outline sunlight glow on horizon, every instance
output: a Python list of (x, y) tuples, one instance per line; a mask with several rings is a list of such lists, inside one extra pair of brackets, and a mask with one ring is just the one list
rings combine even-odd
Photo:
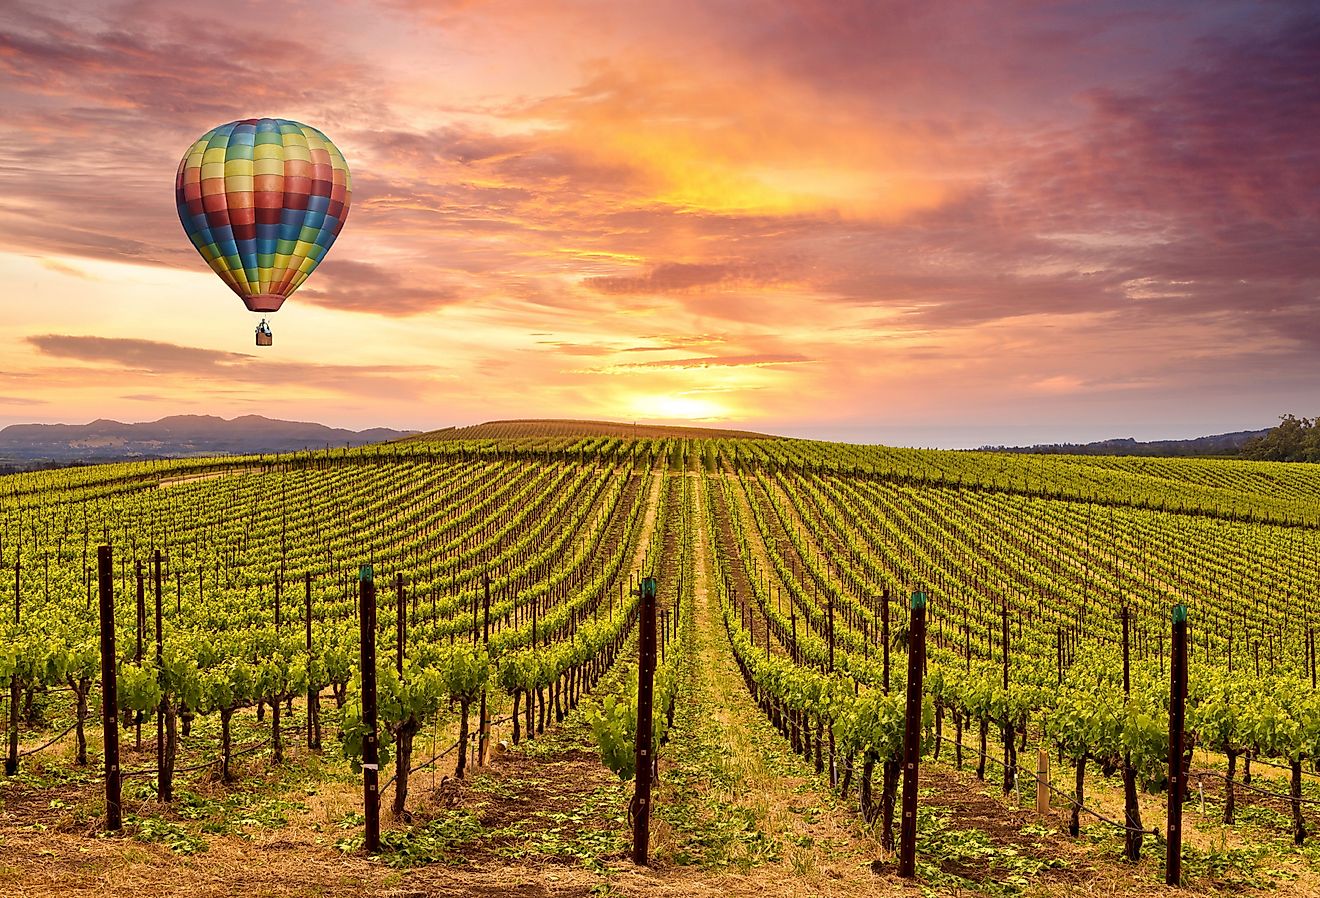
[(723, 405), (710, 399), (680, 395), (640, 395), (634, 399), (631, 408), (633, 418), (640, 417), (678, 422), (685, 421), (697, 421), (706, 422), (728, 420), (730, 411)]

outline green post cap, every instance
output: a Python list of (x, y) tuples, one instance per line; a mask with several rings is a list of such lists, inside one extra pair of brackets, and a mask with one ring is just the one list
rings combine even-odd
[(1175, 624), (1187, 622), (1187, 609), (1186, 605), (1179, 603), (1174, 606), (1172, 610), (1172, 619)]
[(657, 585), (655, 577), (646, 577), (641, 580), (641, 588), (643, 596), (647, 598), (654, 598), (657, 593)]
[(911, 603), (911, 608), (914, 610), (922, 609), (926, 607), (927, 601), (927, 594), (923, 591), (917, 591), (912, 594)]
[(373, 582), (373, 566), (369, 564), (360, 566), (359, 579), (362, 582)]

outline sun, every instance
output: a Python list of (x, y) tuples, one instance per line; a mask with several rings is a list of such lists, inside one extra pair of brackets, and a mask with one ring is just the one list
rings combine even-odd
[(710, 399), (683, 394), (648, 394), (635, 397), (631, 402), (629, 407), (631, 416), (641, 419), (687, 420), (694, 421), (720, 419), (727, 417), (728, 411), (723, 405)]

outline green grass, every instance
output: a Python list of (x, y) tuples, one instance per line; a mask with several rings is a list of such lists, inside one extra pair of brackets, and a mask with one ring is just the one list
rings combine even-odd
[[(1015, 895), (1031, 884), (1032, 878), (1047, 870), (1067, 866), (1063, 860), (1056, 858), (1039, 858), (1025, 853), (1015, 846), (997, 843), (981, 830), (956, 828), (951, 825), (949, 809), (923, 803), (918, 807), (917, 846), (918, 873), (925, 884), (944, 888), (966, 889), (990, 895)], [(984, 871), (984, 877), (972, 878), (957, 873), (958, 869)]]

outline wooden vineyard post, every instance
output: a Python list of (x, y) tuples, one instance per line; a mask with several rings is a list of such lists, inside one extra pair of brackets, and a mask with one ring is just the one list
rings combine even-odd
[[(166, 768), (165, 757), (166, 751), (165, 734), (166, 700), (163, 695), (157, 710), (157, 745), (158, 801), (167, 802), (172, 801), (172, 776), (166, 777), (165, 772)], [(155, 598), (155, 628), (156, 660), (158, 671), (163, 663), (163, 612), (162, 556), (158, 549), (153, 554)]]
[(828, 625), (829, 643), (828, 664), (830, 673), (834, 673), (835, 663), (835, 636), (834, 613), (834, 605), (833, 592), (828, 597)]
[(399, 571), (396, 575), (396, 667), (398, 675), (402, 678), (403, 672), (403, 665), (406, 653), (407, 632), (406, 603), (403, 580), (403, 574)]
[(310, 570), (304, 574), (305, 592), (305, 646), (308, 657), (307, 663), (308, 671), (307, 714), (307, 746), (309, 750), (320, 751), (319, 691), (312, 680), (312, 576)]
[(114, 576), (111, 549), (107, 544), (98, 547), (98, 570), (102, 703), (106, 808), (106, 831), (119, 831), (122, 827), (121, 792), (121, 773), (119, 763), (119, 746), (115, 635), (113, 578)]
[(1036, 814), (1041, 817), (1047, 816), (1050, 812), (1049, 785), (1050, 781), (1049, 764), (1049, 756), (1047, 751), (1041, 747), (1038, 751), (1036, 789)]
[(363, 757), (365, 838), (364, 845), (368, 853), (374, 854), (380, 851), (380, 824), (379, 761), (377, 735), (376, 618), (376, 601), (372, 565), (363, 565), (359, 573), (360, 643), (362, 723), (364, 729), (362, 751)]
[(633, 843), (632, 859), (636, 865), (648, 865), (649, 823), (653, 761), (652, 743), (653, 735), (653, 684), (656, 661), (656, 581), (654, 577), (642, 578), (640, 585), (639, 652), (638, 697), (635, 760), (635, 793), (632, 801)]
[[(7, 734), (8, 750), (5, 763), (5, 775), (9, 777), (15, 776), (18, 771), (18, 750), (19, 706), (21, 694), (20, 683), (17, 672), (10, 677), (9, 688), (10, 692), (7, 725)], [(21, 613), (20, 586), (21, 563), (18, 557), (19, 548), (16, 548), (14, 568), (15, 572), (14, 591), (14, 612), (15, 632), (20, 622)]]
[[(135, 564), (136, 590), (136, 643), (134, 661), (140, 668), (143, 658), (143, 643), (145, 636), (145, 580), (141, 561), (136, 559)], [(141, 751), (142, 711), (137, 711), (134, 716), (135, 728), (135, 750)]]
[[(478, 753), (478, 766), (484, 766), (487, 758), (490, 729), (487, 690), (483, 687), (480, 699), (479, 718)], [(483, 574), (484, 597), (483, 602), (483, 623), (482, 630), (483, 644), (488, 646), (490, 631), (490, 582), (488, 572)]]
[(890, 691), (890, 653), (889, 630), (889, 595), (887, 587), (883, 592), (881, 604), (881, 632), (883, 667), (883, 677), (882, 684), (884, 694), (888, 695)]
[(1177, 886), (1181, 884), (1181, 859), (1182, 835), (1181, 831), (1182, 803), (1186, 785), (1183, 764), (1183, 746), (1185, 702), (1187, 693), (1187, 607), (1181, 603), (1174, 606), (1172, 613), (1172, 644), (1170, 671), (1169, 753), (1169, 781), (1166, 868), (1166, 885)]
[[(1006, 712), (1003, 724), (1005, 757), (1004, 768), (1003, 793), (1006, 797), (1012, 792), (1016, 784), (1016, 757), (1014, 749), (1014, 725), (1010, 715)], [(1005, 695), (1008, 695), (1009, 679), (1010, 632), (1008, 601), (1006, 597), (1002, 605), (1002, 685)]]
[(1309, 667), (1312, 686), (1313, 691), (1317, 688), (1316, 652), (1315, 645), (1315, 636), (1313, 628), (1308, 625), (1307, 632), (1307, 640)]
[[(1136, 776), (1131, 761), (1131, 751), (1125, 751), (1122, 760), (1122, 774), (1124, 789), (1125, 819), (1125, 858), (1134, 863), (1139, 861), (1144, 832), (1141, 819), (1136, 787)], [(1130, 696), (1130, 609), (1125, 603), (1121, 608), (1122, 640), (1123, 681), (1125, 702)]]
[(916, 827), (918, 776), (922, 714), (922, 686), (925, 650), (927, 596), (923, 591), (913, 592), (911, 603), (911, 616), (908, 651), (907, 695), (903, 749), (903, 780), (899, 867), (899, 876), (906, 878), (915, 878)]

